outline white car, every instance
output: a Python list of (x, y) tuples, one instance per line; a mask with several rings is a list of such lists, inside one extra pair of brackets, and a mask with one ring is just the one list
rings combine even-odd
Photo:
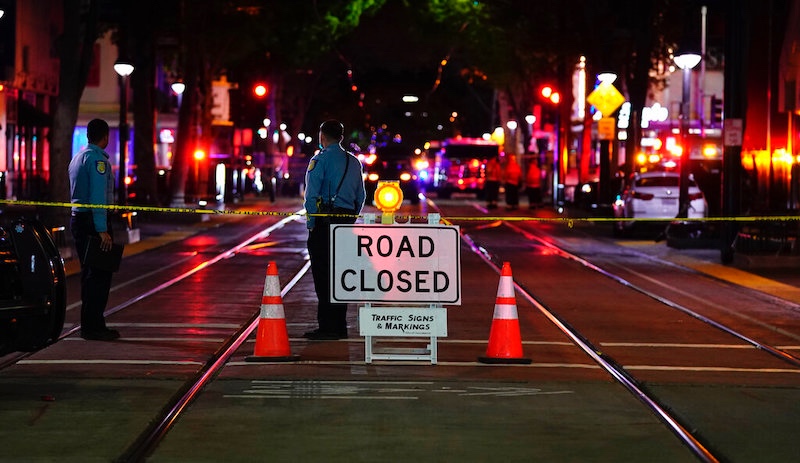
[[(635, 219), (666, 219), (677, 218), (679, 210), (680, 175), (676, 172), (668, 172), (657, 171), (632, 174), (628, 181), (613, 203), (614, 218)], [(707, 216), (707, 203), (704, 195), (690, 174), (688, 192), (690, 203), (687, 218), (702, 218)], [(635, 221), (631, 220), (614, 222), (614, 234), (618, 235), (628, 231), (633, 227)]]

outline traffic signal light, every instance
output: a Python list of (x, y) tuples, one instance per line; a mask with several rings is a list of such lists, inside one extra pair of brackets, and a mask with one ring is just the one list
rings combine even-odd
[(268, 87), (266, 84), (262, 83), (258, 83), (254, 85), (253, 89), (253, 93), (256, 97), (261, 98), (262, 98), (267, 95), (269, 91)]
[(546, 85), (540, 88), (540, 92), (541, 96), (546, 100), (553, 104), (558, 104), (560, 101), (560, 93), (556, 91), (550, 85)]
[(721, 126), (723, 121), (723, 100), (712, 95), (711, 100), (711, 112), (710, 121), (712, 126)]

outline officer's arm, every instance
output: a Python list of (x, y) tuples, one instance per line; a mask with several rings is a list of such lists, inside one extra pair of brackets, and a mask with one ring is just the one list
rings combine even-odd
[[(89, 203), (95, 205), (106, 205), (106, 197), (107, 175), (111, 175), (110, 164), (106, 161), (94, 156), (91, 156), (86, 158), (89, 164), (86, 168), (89, 180)], [(92, 208), (92, 214), (95, 228), (98, 233), (103, 233), (107, 232), (107, 211), (103, 208)]]
[(366, 194), (364, 182), (363, 169), (361, 162), (358, 162), (359, 172), (359, 176), (358, 187), (356, 193), (356, 214), (360, 214), (365, 202), (366, 198)]
[[(318, 212), (317, 201), (320, 195), (321, 186), (323, 177), (324, 167), (319, 156), (314, 156), (310, 162), (306, 174), (306, 188), (304, 206), (307, 214), (314, 214)], [(307, 229), (313, 229), (315, 224), (315, 217), (309, 215), (307, 218)]]

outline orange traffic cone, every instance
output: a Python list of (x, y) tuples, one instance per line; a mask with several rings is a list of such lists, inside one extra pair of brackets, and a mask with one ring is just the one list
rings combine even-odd
[(246, 357), (245, 361), (256, 362), (271, 362), (294, 361), (299, 360), (299, 356), (291, 354), (282, 300), (280, 293), (280, 286), (277, 265), (272, 260), (268, 264), (262, 299), (260, 317), (258, 325), (254, 355)]
[(501, 364), (529, 364), (533, 361), (528, 358), (523, 358), (522, 344), (512, 275), (510, 263), (504, 262), (501, 273), (487, 351), (486, 356), (477, 358), (480, 363)]

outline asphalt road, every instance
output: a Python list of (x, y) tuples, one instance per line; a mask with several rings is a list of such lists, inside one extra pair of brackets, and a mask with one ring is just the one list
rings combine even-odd
[[(366, 365), (355, 304), (348, 313), (349, 339), (313, 343), (300, 336), (315, 325), (316, 301), (310, 274), (303, 275), (283, 300), (291, 348), (301, 361), (286, 363), (250, 363), (256, 337), (252, 335), (180, 419), (148, 461), (478, 461), (697, 461), (687, 447), (637, 397), (621, 386), (546, 316), (542, 306), (567, 322), (599, 351), (615, 360), (694, 432), (723, 461), (795, 461), (800, 455), (800, 436), (794, 421), (800, 410), (800, 370), (690, 315), (561, 256), (545, 243), (561, 245), (631, 284), (795, 355), (800, 351), (800, 317), (790, 284), (771, 284), (735, 268), (719, 266), (707, 250), (677, 250), (646, 240), (613, 241), (598, 228), (569, 226), (560, 220), (521, 220), (524, 216), (557, 218), (548, 211), (518, 212), (508, 218), (487, 216), (469, 197), (437, 203), (445, 217), (463, 217), (455, 223), (495, 259), (512, 263), (523, 351), (531, 365), (488, 365), (476, 362), (486, 351), (500, 275), (464, 242), (461, 247), (463, 304), (448, 308), (448, 336), (438, 340), (439, 363), (383, 360)], [(159, 293), (134, 302), (109, 317), (109, 324), (123, 333), (119, 342), (88, 342), (72, 336), (0, 372), (0, 443), (5, 461), (110, 461), (120, 456), (180, 386), (195, 374), (219, 347), (260, 306), (267, 260), (276, 260), (284, 286), (305, 265), (305, 224), (292, 222)], [(110, 307), (128, 304), (144, 291), (201, 265), (280, 217), (213, 217), (207, 222), (150, 226), (143, 242), (132, 246), (116, 279)], [(258, 201), (244, 206), (255, 210), (295, 210), (300, 202), (284, 200), (275, 205)], [(69, 278), (69, 324), (77, 321), (77, 277)], [(405, 206), (401, 213), (423, 216), (434, 209), (425, 202), (418, 207)]]

